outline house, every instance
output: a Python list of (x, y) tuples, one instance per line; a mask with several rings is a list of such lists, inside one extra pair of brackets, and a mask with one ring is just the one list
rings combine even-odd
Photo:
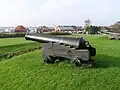
[(55, 31), (56, 30), (52, 27), (43, 26), (39, 26), (37, 29), (37, 33), (42, 33)]
[(4, 32), (2, 31), (4, 30), (0, 29), (0, 33)]
[(75, 30), (74, 27), (70, 26), (57, 26), (55, 29), (56, 32), (73, 32)]
[(10, 33), (11, 32), (10, 29), (6, 28), (7, 29), (4, 29), (5, 34), (6, 33)]
[(117, 22), (110, 26), (109, 25), (110, 30), (109, 31), (116, 33), (120, 33), (120, 21), (117, 21)]
[(48, 29), (50, 32), (54, 32), (55, 31), (54, 27), (48, 27)]
[(26, 28), (21, 25), (20, 25), (15, 28), (15, 32), (26, 32), (28, 30)]
[(75, 34), (76, 33), (82, 34), (84, 30), (85, 29), (81, 26), (76, 26), (75, 30)]
[(36, 33), (38, 31), (34, 28), (27, 28), (27, 32), (32, 33)]

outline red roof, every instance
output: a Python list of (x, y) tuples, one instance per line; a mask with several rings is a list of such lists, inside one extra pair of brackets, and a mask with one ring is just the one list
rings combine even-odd
[(26, 28), (21, 25), (20, 25), (15, 28), (15, 32), (26, 32)]

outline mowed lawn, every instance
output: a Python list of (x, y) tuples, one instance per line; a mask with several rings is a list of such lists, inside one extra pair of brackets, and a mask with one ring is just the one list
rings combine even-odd
[(21, 37), (22, 38), (1, 38), (0, 41), (0, 47), (3, 46), (14, 45), (18, 44), (22, 44), (31, 42), (33, 41), (26, 41), (25, 38)]
[[(96, 67), (89, 69), (82, 68), (78, 67), (72, 67), (70, 63), (70, 62), (65, 61), (63, 62), (51, 65), (47, 65), (43, 63), (42, 51), (40, 50), (26, 54), (18, 56), (8, 60), (0, 62), (0, 90), (119, 90), (120, 88), (120, 41), (118, 40), (109, 40), (104, 36), (82, 36), (91, 43), (97, 50), (97, 54), (94, 58), (96, 62)], [(79, 36), (78, 34), (76, 37)]]
[(19, 51), (31, 48), (39, 47), (40, 45), (40, 44), (36, 42), (24, 40), (26, 39), (22, 37), (23, 38), (6, 38), (2, 39), (4, 38), (0, 39), (0, 55), (3, 55), (8, 53), (13, 52)]

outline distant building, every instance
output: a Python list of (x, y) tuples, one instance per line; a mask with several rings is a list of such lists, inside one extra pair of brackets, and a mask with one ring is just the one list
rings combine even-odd
[(79, 34), (83, 33), (84, 29), (82, 26), (76, 26), (75, 33), (81, 33)]
[(11, 32), (10, 29), (6, 28), (5, 30), (4, 28), (4, 32), (9, 33)]
[(38, 31), (34, 28), (31, 29), (30, 27), (29, 30), (27, 27), (27, 32), (32, 33), (36, 33)]
[(55, 29), (56, 32), (62, 32), (75, 33), (82, 33), (84, 29), (80, 26), (57, 26)]
[(52, 27), (43, 26), (39, 26), (37, 29), (37, 33), (41, 33), (50, 32), (52, 32), (56, 30)]
[(114, 24), (120, 25), (120, 21), (118, 21)]
[(110, 30), (108, 31), (116, 33), (120, 33), (120, 21), (117, 21), (117, 22), (110, 26), (109, 25)]
[(26, 32), (28, 30), (26, 28), (21, 25), (20, 25), (15, 28), (15, 32)]
[(54, 32), (55, 30), (55, 28), (53, 27), (48, 27), (48, 29), (50, 32)]
[(75, 31), (74, 27), (70, 26), (57, 26), (55, 29), (56, 32), (71, 32)]
[(4, 30), (0, 29), (0, 33), (4, 32), (2, 31)]

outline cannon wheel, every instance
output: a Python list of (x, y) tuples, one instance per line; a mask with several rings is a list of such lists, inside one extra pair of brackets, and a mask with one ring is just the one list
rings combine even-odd
[(82, 64), (81, 65), (81, 60), (77, 58), (74, 58), (71, 62), (73, 66), (81, 66)]
[(55, 62), (55, 58), (52, 56), (46, 56), (44, 59), (44, 63), (49, 64), (54, 64)]
[(94, 66), (95, 62), (94, 64), (94, 60), (91, 60), (91, 59), (87, 61), (83, 61), (82, 66), (86, 68), (90, 68)]
[(75, 59), (74, 59), (71, 61), (73, 66), (80, 66), (85, 68), (89, 68), (93, 67), (94, 63), (94, 60), (83, 61), (83, 60), (77, 58)]

